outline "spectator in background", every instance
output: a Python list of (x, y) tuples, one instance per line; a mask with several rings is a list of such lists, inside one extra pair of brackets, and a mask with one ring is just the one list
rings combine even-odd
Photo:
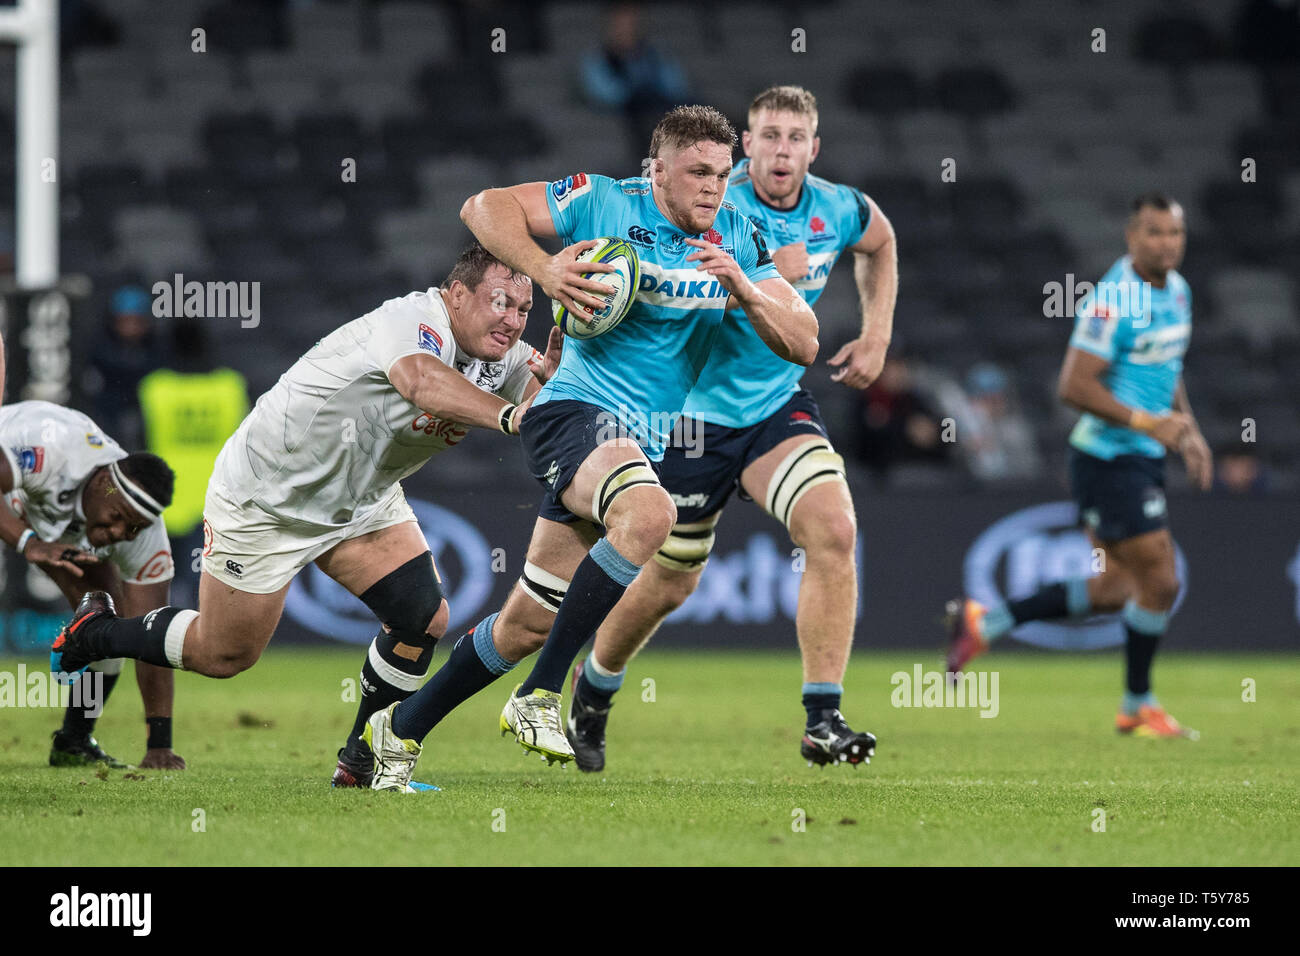
[(966, 378), (965, 411), (956, 415), (958, 439), (956, 443), (973, 477), (984, 482), (1034, 479), (1040, 475), (1042, 466), (1032, 426), (1016, 405), (1007, 375), (995, 364), (985, 362), (972, 367)]
[(125, 447), (142, 447), (143, 432), (138, 401), (138, 388), (143, 377), (160, 363), (149, 294), (141, 286), (125, 285), (116, 290), (111, 298), (104, 328), (95, 341), (88, 365), (98, 374), (86, 386), (94, 407), (95, 420)]
[(1217, 494), (1244, 497), (1254, 497), (1268, 495), (1271, 483), (1270, 476), (1264, 464), (1254, 452), (1237, 444), (1221, 447), (1215, 457), (1216, 471), (1211, 490)]
[(176, 473), (172, 504), (162, 514), (175, 559), (176, 575), (172, 583), (172, 602), (177, 606), (194, 606), (197, 602), (199, 576), (193, 560), (203, 547), (202, 520), (207, 484), (221, 448), (249, 411), (246, 381), (240, 373), (228, 368), (213, 368), (205, 330), (199, 319), (177, 319), (172, 329), (169, 367), (150, 372), (139, 382), (139, 407), (143, 416), (148, 450), (167, 461)]
[(941, 422), (927, 398), (914, 386), (910, 368), (902, 358), (891, 356), (886, 361), (879, 378), (859, 395), (858, 455), (882, 479), (892, 466), (904, 462), (944, 462), (948, 457), (950, 445), (942, 440)]
[(640, 5), (635, 3), (615, 3), (608, 9), (605, 19), (602, 48), (583, 55), (580, 68), (583, 93), (596, 108), (623, 113), (637, 155), (643, 153), (653, 128), (664, 112), (690, 99), (684, 73), (672, 58), (662, 53), (645, 39), (642, 30)]

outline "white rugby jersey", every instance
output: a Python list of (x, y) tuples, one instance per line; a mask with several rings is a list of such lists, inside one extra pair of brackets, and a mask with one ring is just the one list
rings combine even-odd
[(149, 584), (172, 579), (174, 570), (169, 542), (161, 520), (155, 520), (132, 540), (96, 548), (85, 538), (85, 516), (82, 509), (83, 488), (96, 469), (126, 457), (127, 453), (83, 413), (44, 401), (26, 401), (0, 407), (0, 453), (4, 454), (14, 478), (14, 487), (5, 497), (10, 508), (29, 525), (41, 540), (76, 546), (116, 565), (124, 581)]
[(467, 434), (467, 426), (433, 417), (402, 397), (387, 377), (398, 358), (424, 353), (463, 373), (470, 382), (511, 402), (520, 402), (541, 354), (521, 340), (515, 343), (500, 363), (484, 362), (461, 353), (452, 335), (448, 313), (437, 287), (385, 301), (380, 307), (330, 333), (302, 357), (260, 399), (217, 458), (212, 480), (222, 495), (236, 504), (253, 504), (277, 518), (331, 527), (349, 524), (355, 513), (380, 502), (397, 482), (419, 469), (429, 458), (452, 447)]

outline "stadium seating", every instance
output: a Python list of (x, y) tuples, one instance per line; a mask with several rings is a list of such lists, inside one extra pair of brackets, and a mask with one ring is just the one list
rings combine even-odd
[[(1233, 5), (1199, 0), (1171, 7), (1155, 0), (1104, 5), (999, 1), (1006, 29), (991, 30), (971, 6), (934, 3), (860, 6), (841, 0), (803, 5), (796, 17), (775, 3), (727, 4), (717, 17), (681, 0), (645, 7), (648, 36), (681, 62), (696, 94), (739, 120), (753, 91), (771, 81), (807, 81), (821, 99), (823, 152), (813, 171), (860, 183), (889, 215), (899, 234), (902, 282), (897, 325), (900, 345), (925, 361), (949, 362), (956, 376), (981, 359), (999, 359), (1009, 369), (1040, 429), (1049, 461), (1059, 467), (1065, 434), (1050, 395), (1069, 323), (1041, 318), (1045, 282), (1096, 278), (1121, 252), (1126, 200), (1141, 190), (1164, 188), (1186, 204), (1191, 232), (1186, 272), (1196, 297), (1196, 330), (1188, 363), (1188, 382), (1208, 392), (1198, 406), (1208, 432), (1225, 433), (1248, 407), (1296, 398), (1300, 344), (1296, 275), (1300, 273), (1300, 72), (1293, 63), (1255, 65), (1235, 57)], [(465, 5), (396, 0), (279, 4), (120, 0), (121, 46), (73, 51), (65, 64), (61, 109), (64, 269), (89, 273), (99, 290), (122, 274), (165, 275), (183, 268), (268, 281), (266, 300), (293, 312), (292, 333), (271, 321), (239, 355), (255, 385), (289, 362), (314, 335), (387, 297), (436, 282), (467, 235), (456, 214), (466, 195), (489, 184), (556, 177), (581, 169), (616, 174), (635, 172), (639, 156), (612, 130), (619, 118), (595, 113), (576, 96), (574, 51), (597, 43), (591, 3)], [(856, 295), (841, 275), (821, 299), (824, 350), (849, 338), (856, 323)], [(1283, 468), (1300, 462), (1300, 428), (1276, 427), (1266, 449)], [(13, 116), (0, 109), (0, 171), (13, 175)], [(1238, 350), (1242, 375), (1204, 375), (1209, 342), (1218, 361)], [(492, 10), (509, 22), (506, 57), (489, 52)], [(12, 97), (14, 53), (0, 49), (0, 94)], [(789, 52), (790, 28), (806, 24), (808, 55)], [(1090, 29), (1108, 23), (1108, 53), (1089, 50)], [(1239, 162), (1248, 155), (1257, 161), (1259, 182), (1242, 183)], [(190, 50), (194, 25), (207, 29), (207, 53)], [(956, 159), (957, 182), (940, 180), (940, 162)], [(356, 159), (355, 183), (340, 176), (344, 158)], [(12, 221), (11, 196), (0, 197), (0, 221)], [(827, 387), (824, 404), (845, 402), (840, 389)], [(899, 476), (929, 486), (931, 475)]]

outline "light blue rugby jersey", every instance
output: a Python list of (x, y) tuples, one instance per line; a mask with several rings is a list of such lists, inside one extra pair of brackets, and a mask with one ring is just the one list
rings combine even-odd
[[(1155, 288), (1141, 279), (1132, 267), (1130, 256), (1121, 257), (1107, 272), (1079, 308), (1070, 346), (1103, 358), (1110, 363), (1101, 381), (1120, 403), (1158, 416), (1170, 412), (1191, 332), (1191, 294), (1186, 282), (1176, 271), (1169, 271), (1164, 288)], [(1114, 425), (1085, 412), (1070, 435), (1070, 443), (1082, 452), (1108, 460), (1124, 454), (1138, 454), (1153, 458), (1164, 457), (1165, 449), (1156, 439), (1127, 427)]]
[[(555, 228), (565, 244), (612, 235), (628, 240), (640, 258), (641, 282), (630, 312), (615, 329), (590, 340), (567, 338), (558, 370), (541, 390), (534, 404), (561, 399), (580, 400), (616, 414), (627, 431), (641, 443), (651, 460), (661, 460), (675, 420), (704, 366), (723, 316), (728, 293), (722, 285), (686, 258), (699, 250), (683, 241), (689, 237), (669, 221), (657, 207), (647, 178), (615, 180), (605, 176), (579, 173), (548, 185), (547, 201)], [(711, 229), (702, 235), (731, 254), (752, 282), (779, 276), (758, 229), (725, 200)]]
[[(746, 159), (738, 164), (730, 180), (726, 198), (758, 226), (769, 249), (804, 241), (809, 257), (809, 273), (792, 284), (811, 307), (820, 297), (830, 272), (843, 250), (857, 243), (870, 225), (871, 209), (860, 190), (809, 174), (805, 179), (798, 202), (789, 210), (776, 210), (756, 197)], [(728, 310), (706, 366), (685, 404), (685, 413), (712, 423), (738, 428), (757, 424), (773, 414), (795, 393), (805, 368), (778, 357), (761, 339), (743, 310)]]

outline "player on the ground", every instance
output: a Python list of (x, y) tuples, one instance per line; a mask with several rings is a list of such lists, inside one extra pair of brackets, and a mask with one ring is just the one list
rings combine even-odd
[[(454, 646), (450, 659), (416, 695), (371, 720), (376, 761), (375, 789), (400, 789), (408, 782), (425, 736), (444, 715), (542, 645), (534, 669), (509, 698), (500, 722), (525, 748), (565, 763), (574, 756), (561, 724), (560, 691), (574, 658), (647, 561), (662, 547), (675, 521), (676, 509), (655, 473), (674, 421), (707, 358), (729, 297), (734, 296), (763, 342), (784, 359), (806, 365), (816, 359), (816, 315), (774, 267), (759, 231), (724, 198), (736, 136), (726, 118), (710, 107), (687, 106), (666, 113), (652, 135), (647, 176), (617, 180), (590, 174), (481, 192), (466, 203), (461, 215), (476, 236), (505, 261), (533, 276), (546, 293), (570, 310), (602, 308), (598, 283), (579, 276), (591, 266), (574, 264), (574, 255), (599, 236), (627, 237), (637, 243), (642, 278), (635, 301), (623, 322), (598, 338), (567, 342), (559, 368), (523, 419), (521, 437), (532, 473), (546, 488), (521, 579), (499, 612), (488, 616)], [(561, 237), (568, 247), (552, 257), (532, 237)]]
[[(143, 618), (121, 619), (97, 593), (88, 594), (55, 643), (54, 656), (69, 673), (101, 657), (126, 656), (219, 678), (231, 677), (255, 664), (272, 636), (294, 575), (311, 562), (365, 603), (382, 623), (361, 671), (363, 694), (353, 731), (339, 757), (335, 784), (368, 786), (371, 757), (359, 735), (369, 713), (403, 698), (419, 686), (449, 613), (427, 544), (399, 482), (463, 438), (469, 425), (512, 433), (546, 372), (543, 357), (520, 339), (532, 301), (532, 281), (475, 244), (463, 252), (442, 286), (391, 300), (321, 339), (261, 399), (220, 453), (208, 487), (198, 611), (163, 606)], [(555, 332), (546, 362), (558, 362), (559, 334)]]
[[(707, 364), (685, 404), (685, 414), (699, 422), (700, 448), (669, 447), (660, 468), (660, 478), (677, 505), (677, 523), (665, 544), (599, 628), (592, 652), (576, 670), (567, 731), (582, 771), (599, 771), (605, 766), (605, 728), (613, 695), (622, 684), (627, 664), (669, 615), (696, 590), (714, 540), (714, 530), (733, 489), (783, 523), (805, 555), (795, 629), (803, 659), (802, 703), (807, 713), (801, 755), (819, 765), (868, 761), (877, 741), (871, 734), (853, 732), (839, 712), (844, 676), (852, 643), (857, 600), (856, 523), (842, 458), (832, 449), (814, 396), (798, 386), (804, 369), (773, 354), (755, 334), (743, 311), (728, 310)], [(854, 273), (862, 308), (862, 332), (829, 362), (842, 367), (832, 378), (854, 388), (865, 388), (879, 374), (891, 336), (897, 281), (897, 257), (893, 229), (873, 201), (853, 186), (833, 184), (808, 172), (820, 149), (817, 103), (813, 94), (799, 87), (779, 86), (762, 91), (751, 103), (742, 143), (746, 156), (733, 171), (726, 197), (762, 231), (778, 270), (814, 306), (838, 257), (847, 249), (854, 254)]]
[[(171, 503), (174, 475), (163, 460), (145, 451), (129, 455), (88, 417), (76, 411), (44, 401), (24, 401), (0, 408), (0, 538), (56, 583), (73, 608), (89, 588), (107, 592), (127, 612), (138, 615), (166, 603), (174, 569), (170, 546), (159, 515)], [(92, 735), (96, 718), (86, 712), (98, 712), (120, 676), (122, 661), (116, 658), (94, 665), (102, 677), (66, 709), (62, 728), (54, 734), (49, 760), (52, 766), (101, 762), (118, 769), (127, 765), (105, 753)], [(172, 750), (172, 715), (174, 676), (168, 669), (138, 662), (135, 669), (148, 727), (146, 753), (138, 766), (149, 769), (184, 769), (185, 761)], [(94, 707), (87, 708), (87, 695), (95, 695)]]
[(1116, 720), (1117, 731), (1148, 736), (1195, 736), (1162, 710), (1151, 689), (1151, 665), (1179, 590), (1173, 541), (1167, 525), (1164, 472), (1166, 450), (1181, 453), (1193, 485), (1208, 491), (1213, 477), (1212, 457), (1191, 410), (1181, 373), (1191, 330), (1191, 293), (1177, 269), (1184, 255), (1186, 234), (1183, 207), (1160, 193), (1149, 193), (1134, 199), (1126, 232), (1128, 253), (1115, 263), (1080, 307), (1060, 377), (1059, 394), (1063, 401), (1084, 413), (1070, 436), (1070, 479), (1081, 520), (1095, 546), (1104, 550), (1103, 572), (1091, 578), (1075, 578), (1049, 585), (1022, 599), (986, 608), (969, 598), (948, 602), (951, 643), (947, 664), (953, 673), (1021, 623), (1121, 610), (1126, 636), (1126, 688)]

